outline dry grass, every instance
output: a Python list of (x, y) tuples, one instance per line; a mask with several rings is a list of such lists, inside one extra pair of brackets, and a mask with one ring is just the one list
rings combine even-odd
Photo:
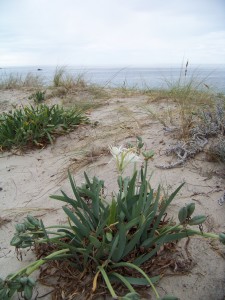
[(24, 77), (21, 76), (23, 75), (15, 74), (17, 75), (11, 74), (4, 74), (0, 79), (0, 89), (4, 90), (5, 89), (12, 89), (31, 88), (35, 88), (42, 87), (43, 85), (43, 78), (40, 77), (40, 76), (32, 74), (33, 73), (29, 73)]

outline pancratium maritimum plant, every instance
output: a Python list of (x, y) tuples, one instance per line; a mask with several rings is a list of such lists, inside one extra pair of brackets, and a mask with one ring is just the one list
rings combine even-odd
[(109, 148), (114, 160), (116, 161), (116, 167), (119, 174), (122, 174), (128, 165), (143, 161), (141, 159), (136, 152), (136, 150), (134, 147), (130, 148), (125, 148), (121, 146), (120, 147), (110, 146), (109, 147)]
[[(96, 177), (90, 180), (86, 173), (84, 175), (86, 183), (79, 188), (69, 172), (70, 183), (73, 193), (71, 197), (62, 191), (62, 195), (54, 195), (50, 198), (64, 202), (63, 209), (68, 219), (68, 224), (45, 227), (42, 221), (28, 215), (22, 223), (16, 225), (16, 231), (11, 241), (11, 245), (16, 247), (17, 251), (24, 248), (34, 248), (39, 259), (4, 279), (0, 279), (0, 300), (10, 300), (16, 292), (27, 300), (31, 300), (35, 284), (30, 275), (44, 264), (48, 264), (46, 273), (42, 273), (42, 279), (48, 278), (50, 273), (54, 273), (57, 286), (54, 290), (53, 299), (62, 299), (62, 293), (65, 299), (78, 299), (73, 296), (77, 295), (83, 299), (93, 299), (100, 289), (100, 294), (106, 293), (106, 287), (113, 299), (128, 300), (139, 300), (141, 296), (134, 290), (139, 286), (151, 287), (157, 300), (177, 300), (177, 297), (169, 296), (160, 297), (155, 287), (155, 283), (162, 277), (161, 264), (157, 265), (159, 252), (166, 246), (170, 249), (175, 246), (177, 241), (195, 235), (216, 239), (225, 244), (225, 233), (217, 234), (203, 232), (202, 224), (207, 218), (203, 215), (194, 215), (195, 203), (190, 203), (180, 209), (177, 223), (167, 217), (166, 210), (182, 187), (183, 183), (170, 195), (166, 196), (161, 206), (160, 199), (161, 195), (160, 186), (155, 191), (151, 186), (147, 177), (147, 162), (154, 155), (153, 151), (142, 152), (145, 163), (139, 171), (135, 169), (132, 175), (127, 177), (121, 175), (128, 164), (141, 161), (134, 149), (141, 149), (143, 145), (141, 138), (138, 138), (139, 146), (135, 148), (111, 147), (111, 152), (116, 161), (117, 168), (120, 173), (118, 177), (118, 190), (113, 195), (111, 201), (106, 197), (104, 191), (105, 187), (104, 182)], [(118, 289), (118, 285), (123, 285), (124, 289)], [(192, 226), (201, 226), (194, 230)], [(48, 280), (43, 282), (49, 284)], [(65, 273), (62, 276), (62, 269)]]

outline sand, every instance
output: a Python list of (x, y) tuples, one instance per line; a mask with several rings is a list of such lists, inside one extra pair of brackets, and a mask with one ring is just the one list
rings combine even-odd
[[(64, 222), (66, 217), (62, 212), (60, 202), (50, 199), (49, 196), (53, 194), (60, 194), (61, 189), (71, 195), (71, 192), (67, 177), (67, 170), (70, 170), (78, 184), (84, 181), (83, 174), (85, 170), (90, 176), (95, 175), (105, 180), (108, 195), (117, 190), (115, 166), (108, 151), (108, 145), (124, 145), (128, 142), (134, 142), (137, 135), (142, 137), (147, 148), (155, 151), (154, 159), (149, 163), (149, 174), (153, 171), (151, 183), (154, 188), (161, 183), (166, 192), (171, 192), (183, 182), (187, 182), (170, 207), (169, 214), (176, 218), (179, 208), (190, 202), (194, 202), (196, 206), (196, 214), (207, 214), (208, 218), (204, 227), (204, 231), (217, 233), (225, 232), (225, 206), (218, 205), (218, 200), (223, 194), (225, 187), (225, 179), (219, 176), (224, 167), (219, 164), (207, 161), (203, 152), (180, 167), (167, 170), (158, 169), (155, 165), (171, 162), (171, 157), (165, 157), (165, 151), (174, 141), (171, 135), (165, 132), (161, 123), (148, 115), (142, 106), (149, 104), (149, 97), (137, 94), (125, 96), (117, 95), (105, 101), (103, 106), (89, 112), (89, 116), (93, 124), (80, 126), (77, 130), (65, 136), (58, 138), (54, 145), (50, 145), (44, 149), (31, 150), (24, 153), (0, 153), (0, 215), (1, 219), (0, 234), (0, 277), (3, 278), (8, 274), (29, 263), (34, 257), (31, 251), (24, 251), (24, 257), (22, 262), (17, 260), (14, 248), (9, 244), (14, 232), (14, 225), (22, 220), (29, 213), (36, 217), (41, 218), (46, 225)], [(158, 285), (158, 291), (162, 296), (166, 293), (173, 294), (183, 300), (220, 300), (225, 299), (225, 274), (224, 247), (216, 242), (199, 238), (192, 238), (188, 248), (192, 259), (184, 258), (185, 252), (182, 248), (183, 242), (179, 245), (182, 254), (182, 258), (186, 265), (178, 275), (172, 269), (170, 275), (163, 278)], [(28, 103), (29, 92), (19, 91), (1, 91), (0, 98), (0, 111), (7, 111), (15, 105), (23, 105)], [(162, 112), (167, 109), (168, 104), (162, 99), (150, 104), (153, 110)], [(40, 296), (45, 293), (42, 286), (37, 287)], [(51, 99), (47, 102), (60, 103), (61, 99)], [(50, 295), (43, 298), (50, 299)]]

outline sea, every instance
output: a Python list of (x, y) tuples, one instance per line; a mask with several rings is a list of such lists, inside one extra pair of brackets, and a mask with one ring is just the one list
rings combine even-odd
[[(191, 65), (187, 66), (169, 65), (157, 65), (145, 67), (119, 66), (102, 67), (102, 66), (91, 67), (85, 66), (69, 66), (63, 67), (66, 73), (83, 79), (92, 84), (96, 84), (105, 87), (120, 87), (146, 89), (154, 89), (169, 88), (178, 83), (183, 84), (194, 83), (199, 88), (210, 89), (218, 93), (225, 93), (225, 65), (218, 65)], [(10, 75), (25, 77), (29, 73), (40, 76), (43, 80), (44, 84), (51, 85), (56, 69), (62, 66), (40, 66), (1, 67), (0, 69), (0, 81)]]

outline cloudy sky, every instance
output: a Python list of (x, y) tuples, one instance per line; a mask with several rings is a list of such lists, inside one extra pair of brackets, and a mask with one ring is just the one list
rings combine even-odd
[(89, 66), (93, 65), (136, 66), (147, 66), (155, 64), (180, 64), (183, 59), (188, 59), (194, 64), (221, 63), (225, 64), (225, 0), (0, 0), (0, 66), (47, 65), (76, 65)]

